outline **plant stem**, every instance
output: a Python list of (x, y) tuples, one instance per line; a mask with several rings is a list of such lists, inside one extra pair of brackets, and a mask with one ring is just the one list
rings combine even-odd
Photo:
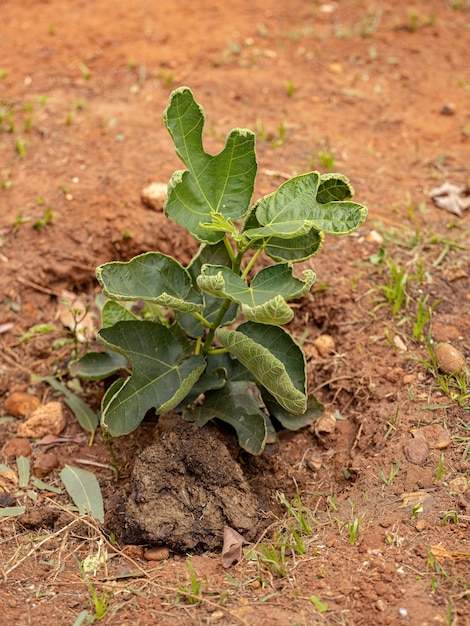
[(207, 353), (210, 350), (214, 336), (216, 330), (222, 321), (231, 304), (232, 304), (232, 300), (227, 298), (223, 302), (215, 319), (208, 333), (203, 346), (203, 351)]
[(262, 252), (263, 252), (264, 246), (263, 246), (258, 249), (249, 262), (246, 267), (241, 276), (242, 279), (245, 279), (251, 269)]

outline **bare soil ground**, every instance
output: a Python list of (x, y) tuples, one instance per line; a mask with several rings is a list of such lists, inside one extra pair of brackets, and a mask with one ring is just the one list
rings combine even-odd
[[(16, 470), (16, 458), (26, 455), (39, 478), (60, 489), (59, 473), (66, 463), (95, 471), (104, 496), (108, 523), (102, 526), (71, 511), (69, 497), (29, 485), (21, 490), (3, 467), (0, 476), (2, 507), (26, 505), (24, 516), (0, 516), (1, 606), (4, 624), (79, 624), (101, 618), (102, 624), (222, 624), (295, 625), (470, 624), (470, 430), (468, 373), (447, 377), (418, 359), (430, 361), (433, 345), (444, 340), (470, 358), (469, 211), (456, 215), (435, 206), (428, 193), (446, 181), (468, 188), (470, 145), (470, 3), (466, 0), (367, 1), (233, 0), (229, 3), (152, 0), (5, 0), (1, 3), (0, 132), (0, 436), (2, 463)], [(12, 418), (4, 403), (16, 392), (27, 392), (43, 403), (55, 399), (52, 388), (31, 377), (53, 375), (65, 368), (74, 344), (57, 342), (70, 336), (57, 314), (64, 288), (92, 304), (99, 291), (94, 272), (97, 265), (112, 260), (126, 260), (146, 250), (160, 250), (187, 262), (195, 249), (184, 230), (141, 202), (141, 190), (151, 182), (165, 182), (180, 165), (161, 119), (172, 89), (188, 84), (206, 111), (205, 147), (218, 153), (230, 128), (246, 127), (256, 131), (259, 166), (256, 198), (275, 189), (287, 177), (314, 169), (344, 172), (355, 186), (355, 199), (369, 207), (369, 219), (359, 231), (344, 239), (327, 238), (322, 252), (309, 264), (319, 276), (311, 294), (297, 302), (297, 316), (290, 328), (308, 354), (310, 388), (337, 419), (328, 426), (281, 433), (249, 470), (250, 479), (264, 498), (265, 531), (254, 539), (255, 553), (225, 571), (217, 553), (186, 555), (171, 552), (164, 561), (146, 561), (141, 548), (112, 542), (116, 492), (127, 483), (136, 455), (155, 438), (155, 421), (145, 421), (135, 434), (110, 444), (98, 432), (92, 444), (64, 405), (67, 423), (59, 441), (42, 446), (36, 438), (16, 437), (22, 418)], [(301, 511), (311, 528), (302, 538), (305, 550), (281, 549), (297, 526), (275, 492), (302, 499)], [(83, 384), (78, 395), (97, 411), (103, 389), (98, 383)], [(322, 357), (312, 346), (321, 333), (334, 338), (334, 351)], [(86, 577), (79, 566), (87, 557), (108, 554)], [(54, 328), (23, 341), (26, 332), (40, 323)]]

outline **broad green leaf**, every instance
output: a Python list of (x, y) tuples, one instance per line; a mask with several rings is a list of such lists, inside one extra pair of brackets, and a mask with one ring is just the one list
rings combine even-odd
[(21, 489), (25, 488), (28, 485), (30, 477), (30, 463), (28, 458), (23, 456), (19, 456), (16, 460), (18, 475), (18, 487)]
[(201, 427), (210, 420), (216, 418), (229, 424), (236, 430), (240, 447), (252, 454), (260, 454), (265, 447), (267, 436), (266, 416), (262, 409), (264, 405), (258, 389), (253, 382), (245, 381), (238, 382), (228, 382), (222, 390), (207, 393), (204, 404), (184, 413), (184, 418), (188, 421), (194, 422), (196, 426)]
[(4, 507), (0, 508), (0, 517), (10, 517), (22, 515), (26, 511), (26, 507), (24, 506), (17, 506), (15, 507)]
[(104, 512), (103, 501), (100, 487), (96, 476), (92, 473), (86, 470), (66, 465), (60, 473), (60, 477), (65, 488), (75, 504), (78, 508), (79, 513), (82, 515), (89, 513), (97, 520), (104, 523)]
[(354, 196), (354, 190), (347, 177), (341, 174), (335, 173), (327, 173), (321, 175), (317, 195), (317, 201), (323, 204), (334, 201), (348, 200)]
[(307, 407), (305, 361), (305, 357), (301, 349), (289, 334), (280, 327), (276, 326), (269, 326), (252, 322), (246, 322), (234, 330), (223, 328), (216, 330), (216, 337), (255, 377), (275, 398), (279, 404), (292, 413), (297, 414), (303, 414)]
[(113, 300), (107, 300), (102, 309), (101, 314), (101, 319), (102, 327), (109, 327), (120, 321), (131, 321), (137, 319), (139, 319), (125, 307)]
[(113, 436), (128, 434), (137, 428), (148, 410), (154, 408), (157, 413), (164, 413), (174, 408), (189, 392), (204, 370), (206, 365), (202, 356), (193, 356), (186, 359), (182, 345), (177, 341), (171, 330), (161, 324), (145, 321), (121, 322), (110, 328), (102, 329), (97, 337), (109, 349), (123, 353), (132, 365), (132, 374), (109, 400), (107, 404), (103, 404), (102, 423)]
[(252, 279), (250, 286), (238, 275), (226, 267), (215, 265), (204, 265), (197, 282), (201, 289), (217, 297), (230, 299), (241, 304), (244, 313), (248, 319), (267, 324), (285, 324), (293, 318), (293, 313), (284, 300), (299, 296), (310, 288), (314, 281), (316, 275), (310, 270), (304, 271), (305, 280), (293, 277), (292, 268), (285, 263), (264, 268)]
[(102, 285), (104, 293), (113, 300), (142, 300), (151, 302), (180, 311), (202, 311), (202, 305), (185, 301), (191, 286), (191, 278), (187, 271), (172, 257), (156, 252), (148, 252), (133, 258), (127, 262), (115, 262), (107, 263), (98, 267), (96, 272), (98, 281)]
[[(336, 235), (347, 234), (359, 226), (365, 219), (367, 215), (367, 210), (364, 206), (349, 200), (333, 200), (326, 202), (319, 201), (334, 196), (335, 190), (339, 190), (338, 194), (340, 198), (345, 195), (346, 177), (336, 175), (336, 178), (331, 175), (326, 179), (322, 181), (319, 172), (311, 172), (293, 178), (287, 181), (274, 192), (260, 199), (255, 206), (256, 218), (261, 227), (244, 230), (244, 235), (250, 239), (263, 238), (273, 236), (287, 239), (306, 235), (313, 227), (317, 230)], [(321, 190), (320, 198), (316, 197)], [(347, 186), (348, 191), (353, 189)]]
[(65, 402), (74, 414), (82, 428), (93, 435), (98, 425), (98, 418), (93, 410), (66, 387), (60, 383), (53, 377), (38, 377), (37, 380), (46, 382), (65, 396)]
[(223, 150), (216, 156), (209, 155), (203, 150), (202, 135), (205, 118), (203, 109), (195, 100), (189, 87), (181, 87), (171, 94), (169, 104), (164, 113), (164, 122), (173, 139), (177, 154), (189, 170), (175, 172), (170, 180), (164, 208), (166, 215), (187, 229), (195, 239), (201, 242), (215, 243), (223, 239), (224, 233), (220, 231), (209, 231), (199, 224), (211, 222), (211, 212), (220, 213), (226, 218), (235, 219), (242, 217), (248, 210), (252, 197), (256, 172), (255, 137), (251, 131), (244, 129), (234, 129), (229, 133)]
[[(201, 313), (205, 319), (212, 323), (217, 315), (222, 304), (221, 299), (201, 292), (197, 284), (197, 278), (201, 272), (201, 268), (204, 264), (231, 265), (231, 260), (226, 247), (222, 241), (214, 245), (201, 244), (198, 253), (194, 256), (187, 268), (192, 280), (192, 286), (187, 296), (187, 300), (204, 304), (204, 309)], [(195, 338), (200, 337), (204, 334), (205, 330), (201, 323), (193, 315), (179, 312), (175, 315), (179, 324), (189, 336)], [(226, 313), (220, 325), (223, 326), (232, 323), (237, 317), (239, 308), (238, 304), (234, 303), (230, 307)]]
[[(304, 261), (312, 257), (317, 254), (321, 247), (324, 239), (323, 233), (315, 228), (312, 228), (305, 234), (293, 237), (287, 239), (274, 236), (252, 240), (251, 247), (256, 248), (263, 247), (265, 252), (269, 257), (278, 262), (291, 262), (296, 263)], [(260, 227), (256, 217), (256, 211), (252, 210), (244, 225), (244, 230), (256, 229)]]
[(71, 364), (69, 370), (71, 375), (90, 380), (102, 380), (128, 367), (127, 359), (121, 354), (107, 349), (105, 352), (87, 352), (83, 357)]
[(294, 431), (309, 425), (316, 421), (323, 413), (325, 407), (317, 400), (313, 394), (309, 394), (307, 401), (307, 410), (301, 415), (296, 415), (284, 409), (273, 397), (268, 391), (262, 389), (262, 396), (270, 415), (279, 421), (283, 428)]

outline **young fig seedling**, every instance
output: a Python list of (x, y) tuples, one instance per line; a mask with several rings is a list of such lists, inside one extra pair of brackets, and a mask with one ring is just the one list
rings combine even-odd
[[(307, 392), (306, 359), (300, 346), (283, 326), (292, 320), (294, 313), (288, 302), (309, 291), (316, 277), (310, 268), (294, 275), (293, 266), (314, 256), (320, 249), (325, 233), (339, 236), (350, 233), (365, 220), (368, 209), (352, 200), (353, 188), (343, 174), (311, 172), (294, 177), (252, 205), (257, 167), (254, 133), (237, 127), (229, 133), (222, 151), (214, 156), (204, 152), (202, 134), (206, 115), (187, 86), (173, 91), (163, 117), (177, 152), (186, 169), (177, 170), (170, 179), (164, 209), (166, 216), (186, 229), (201, 246), (187, 267), (171, 256), (156, 251), (143, 254), (128, 261), (107, 263), (97, 268), (97, 277), (108, 300), (102, 312), (102, 327), (97, 337), (107, 352), (89, 354), (74, 366), (74, 374), (96, 379), (115, 373), (124, 360), (129, 375), (112, 383), (102, 402), (102, 426), (113, 436), (125, 435), (136, 429), (150, 408), (160, 415), (171, 410), (181, 411), (185, 419), (201, 427), (214, 418), (228, 423), (236, 430), (241, 447), (256, 455), (262, 451), (277, 423), (293, 431), (314, 421), (324, 408)], [(136, 317), (125, 304), (139, 300), (160, 311), (152, 320)], [(257, 271), (264, 254), (270, 261)]]

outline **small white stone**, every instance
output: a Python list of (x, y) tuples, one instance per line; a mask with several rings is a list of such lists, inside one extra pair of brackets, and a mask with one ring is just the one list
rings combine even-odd
[(406, 608), (402, 607), (401, 606), (398, 610), (398, 614), (402, 617), (406, 617), (408, 616), (408, 612)]

